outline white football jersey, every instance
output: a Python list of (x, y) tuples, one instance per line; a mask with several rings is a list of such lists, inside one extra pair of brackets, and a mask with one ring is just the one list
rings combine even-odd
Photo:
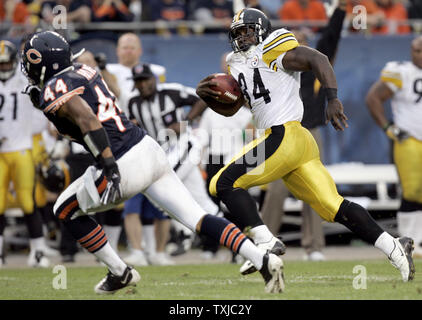
[(238, 82), (252, 111), (257, 128), (264, 129), (291, 121), (301, 121), (303, 114), (303, 104), (299, 95), (300, 83), (300, 72), (294, 72), (285, 70), (282, 64), (282, 60), (286, 52), (297, 47), (299, 45), (293, 34), (289, 31), (285, 29), (280, 29), (273, 32), (260, 44), (251, 48), (246, 53), (230, 53), (227, 57), (227, 63), (231, 74)]
[(199, 129), (206, 131), (206, 137), (202, 137), (202, 131), (200, 138), (203, 138), (202, 144), (209, 145), (209, 154), (214, 155), (223, 155), (225, 160), (231, 159), (243, 146), (244, 142), (243, 137), (244, 129), (252, 119), (252, 115), (249, 109), (245, 107), (243, 107), (231, 117), (226, 117), (215, 112), (208, 108), (204, 112), (201, 117), (199, 124)]
[(0, 137), (3, 141), (0, 147), (0, 152), (10, 152), (19, 151), (32, 148), (32, 117), (34, 108), (28, 95), (22, 93), (26, 87), (28, 82), (24, 75), (17, 69), (14, 76), (5, 82), (0, 81)]
[[(133, 94), (134, 82), (132, 79), (127, 79), (132, 77), (132, 68), (128, 67), (121, 64), (107, 64), (106, 67), (109, 72), (116, 76), (118, 85), (120, 89), (120, 95), (118, 101), (118, 105), (127, 115), (129, 110), (127, 110), (129, 99)], [(150, 64), (151, 70), (160, 82), (165, 82), (165, 75), (166, 71), (165, 67), (158, 65), (154, 64)]]
[(406, 131), (412, 136), (419, 140), (422, 140), (422, 70), (413, 64), (411, 61), (399, 62), (388, 62), (381, 73), (381, 81), (388, 85), (389, 88), (394, 92), (394, 96), (391, 101), (394, 123), (400, 128)]
[(32, 110), (33, 115), (32, 116), (32, 122), (31, 120), (32, 126), (32, 134), (39, 134), (43, 132), (44, 130), (48, 130), (49, 122), (49, 121), (42, 111), (38, 109), (33, 107)]

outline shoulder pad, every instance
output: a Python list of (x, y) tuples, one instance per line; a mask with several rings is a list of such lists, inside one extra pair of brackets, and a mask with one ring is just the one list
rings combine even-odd
[(61, 75), (56, 76), (50, 79), (45, 85), (41, 91), (40, 102), (41, 109), (46, 113), (54, 113), (66, 102), (75, 95), (80, 95), (84, 93), (85, 87), (81, 78), (71, 77), (69, 72)]
[(275, 68), (276, 64), (276, 60), (280, 55), (297, 47), (299, 44), (292, 32), (285, 29), (278, 29), (271, 33), (265, 40), (262, 44), (262, 59), (266, 65), (271, 68)]
[(402, 70), (405, 65), (405, 64), (400, 62), (394, 61), (390, 61), (392, 62), (388, 62), (382, 70), (380, 80), (388, 85), (393, 90), (402, 88)]

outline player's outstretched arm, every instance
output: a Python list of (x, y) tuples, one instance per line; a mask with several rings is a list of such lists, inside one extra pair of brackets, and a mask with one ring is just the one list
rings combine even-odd
[(389, 88), (387, 84), (379, 80), (372, 85), (366, 97), (365, 101), (371, 115), (377, 124), (379, 126), (383, 129), (385, 133), (390, 139), (394, 140), (401, 141), (409, 137), (409, 135), (406, 131), (399, 128), (393, 123), (388, 120), (385, 114), (384, 105), (385, 102), (390, 99), (394, 97), (394, 92)]
[(384, 106), (383, 106), (385, 102), (393, 97), (394, 93), (386, 84), (381, 81), (376, 81), (371, 87), (366, 97), (366, 104), (372, 117), (379, 126), (384, 129), (388, 124), (388, 120), (385, 115)]
[(336, 130), (344, 130), (344, 127), (348, 127), (347, 122), (347, 117), (344, 113), (343, 105), (337, 97), (337, 83), (334, 71), (328, 59), (325, 55), (314, 49), (304, 46), (298, 46), (285, 54), (282, 61), (284, 69), (292, 71), (312, 71), (320, 82), (326, 93), (328, 102), (327, 106), (326, 115), (327, 123), (330, 121), (333, 126)]
[(106, 132), (102, 125), (85, 100), (76, 95), (66, 102), (57, 112), (59, 117), (64, 117), (71, 121), (81, 129), (84, 141), (93, 155), (99, 162), (103, 169), (103, 172), (108, 182), (105, 190), (101, 198), (101, 202), (104, 204), (115, 203), (122, 195), (120, 180), (120, 173), (111, 149), (109, 140)]

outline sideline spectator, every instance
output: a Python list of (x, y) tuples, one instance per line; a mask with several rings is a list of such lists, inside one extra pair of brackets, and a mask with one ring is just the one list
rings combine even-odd
[[(221, 22), (226, 30), (230, 25), (234, 14), (233, 9), (233, 3), (226, 0), (199, 0), (197, 4), (194, 9), (194, 19), (203, 22)], [(214, 30), (214, 32), (220, 32), (221, 29)], [(224, 28), (222, 31), (226, 31)]]
[[(152, 21), (157, 21), (163, 24), (158, 26), (157, 31), (158, 34), (166, 36), (170, 36), (174, 30), (170, 28), (166, 25), (166, 22), (179, 21), (187, 20), (188, 12), (187, 7), (184, 1), (180, 0), (165, 0), (153, 1), (149, 0), (149, 16)], [(186, 34), (189, 32), (186, 26), (182, 24), (176, 29), (179, 34)]]
[(17, 2), (13, 0), (0, 0), (0, 21), (3, 22), (7, 22), (7, 21), (15, 23), (25, 23), (30, 14), (29, 9), (28, 11), (27, 4), (23, 1)]
[(44, 21), (50, 24), (53, 22), (54, 17), (53, 10), (56, 5), (63, 5), (66, 9), (66, 19), (68, 23), (76, 22), (85, 23), (91, 22), (91, 0), (78, 0), (74, 1), (68, 0), (59, 0), (57, 1), (46, 1), (42, 4), (41, 11), (41, 15)]
[(106, 22), (110, 21), (121, 22), (128, 22), (132, 21), (134, 17), (124, 2), (120, 0), (92, 0), (92, 22)]
[(348, 0), (346, 12), (348, 13), (346, 18), (349, 23), (349, 31), (360, 31), (354, 28), (353, 23), (353, 19), (357, 17), (358, 15), (362, 14), (362, 10), (357, 6), (363, 6), (366, 10), (366, 19), (367, 29), (361, 30), (365, 32), (370, 31), (374, 28), (383, 24), (385, 20), (385, 17), (383, 13), (377, 5), (374, 0)]
[(163, 0), (155, 1), (157, 0), (152, 1), (150, 0), (150, 17), (152, 21), (162, 20), (167, 21), (175, 21), (182, 20), (186, 19), (187, 15), (187, 9), (186, 5), (184, 1), (178, 0)]
[(422, 19), (422, 1), (418, 0), (409, 0), (408, 8), (407, 10), (409, 19)]
[(327, 17), (325, 9), (323, 3), (319, 0), (287, 0), (278, 11), (279, 17), (282, 21), (327, 21)]
[(410, 26), (401, 24), (401, 23), (406, 21), (408, 18), (406, 9), (402, 3), (391, 0), (376, 0), (377, 4), (384, 14), (386, 20), (386, 24), (373, 30), (374, 33), (389, 34), (394, 34), (398, 33), (401, 34), (405, 34), (410, 32)]

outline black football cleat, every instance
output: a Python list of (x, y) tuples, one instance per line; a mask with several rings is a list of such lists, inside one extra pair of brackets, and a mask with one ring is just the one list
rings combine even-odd
[(140, 281), (141, 277), (137, 271), (131, 267), (127, 267), (124, 272), (122, 276), (118, 276), (113, 274), (109, 271), (106, 277), (101, 280), (95, 287), (94, 289), (97, 294), (112, 294), (119, 290), (128, 286), (136, 286), (136, 283)]

